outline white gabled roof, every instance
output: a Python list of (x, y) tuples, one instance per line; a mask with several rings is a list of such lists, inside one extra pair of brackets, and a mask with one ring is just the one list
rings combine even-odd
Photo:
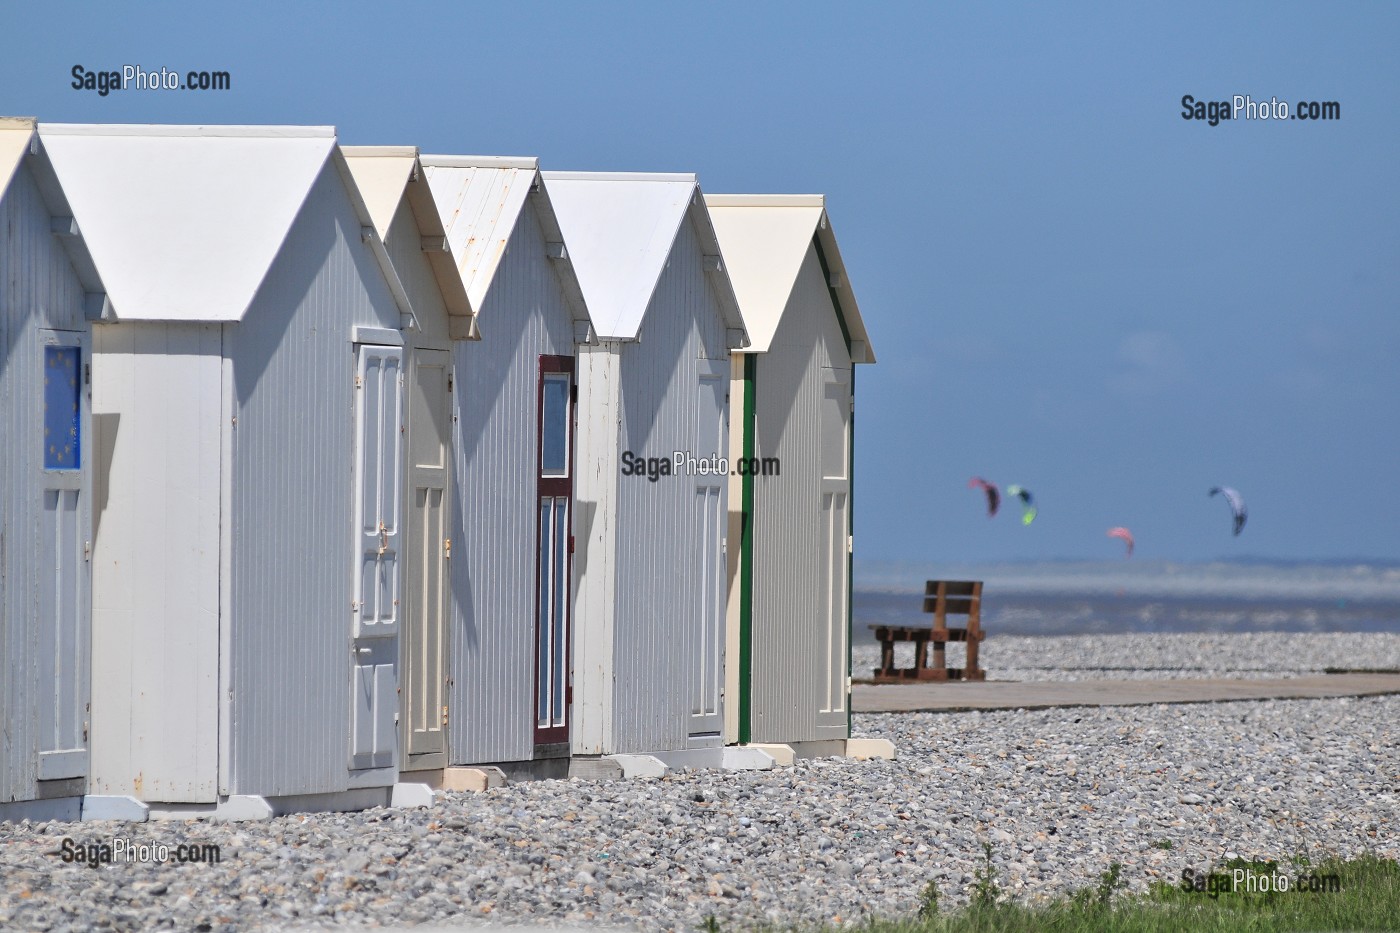
[(33, 118), (0, 117), (0, 195), (4, 194), (26, 153), (35, 132), (36, 122)]
[(38, 132), (87, 248), (102, 278), (113, 314), (120, 320), (225, 322), (242, 320), (336, 142), (332, 127), (257, 127), (74, 125), (39, 123)]
[[(496, 275), (526, 202), (532, 203), (546, 243), (563, 243), (553, 204), (541, 181), (537, 158), (527, 157), (423, 155), (421, 163), (456, 262), (474, 308), (480, 311), (485, 305)], [(566, 249), (551, 259), (575, 321), (588, 321), (589, 313), (571, 258)]]
[[(634, 340), (686, 217), (692, 217), (705, 254), (718, 257), (721, 252), (701, 196), (697, 178), (694, 174), (544, 172), (544, 176), (600, 338)], [(721, 262), (710, 272), (729, 327), (742, 333), (743, 324), (734, 295)]]
[[(341, 146), (340, 150), (346, 161), (378, 235), (386, 243), (390, 237), (390, 228), (401, 203), (406, 199), (414, 219), (417, 234), (423, 242), (443, 239), (447, 236), (432, 197), (416, 147), (374, 146)], [(449, 315), (471, 317), (476, 307), (469, 298), (463, 276), (449, 253), (435, 249), (427, 249), (425, 253)]]
[(794, 288), (807, 251), (814, 238), (850, 342), (853, 363), (874, 363), (875, 359), (821, 195), (707, 195), (706, 200), (751, 339), (750, 352), (767, 352)]

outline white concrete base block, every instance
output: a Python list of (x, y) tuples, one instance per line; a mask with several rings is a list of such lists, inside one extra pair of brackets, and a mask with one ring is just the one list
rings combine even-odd
[(727, 770), (772, 770), (776, 764), (776, 758), (766, 750), (752, 746), (730, 746), (723, 749), (722, 767)]
[(671, 769), (690, 768), (736, 770), (771, 770), (775, 763), (773, 756), (760, 749), (752, 747), (731, 746), (729, 747), (693, 749), (655, 752), (651, 754)]
[(146, 822), (149, 818), (149, 807), (144, 803), (131, 796), (105, 795), (87, 795), (82, 800), (82, 817), (83, 821), (102, 820), (114, 820), (132, 822)]
[(78, 822), (81, 817), (83, 797), (73, 796), (31, 801), (19, 801), (0, 804), (0, 822), (17, 822), (27, 819), (33, 822), (45, 822), (53, 820), (64, 822)]
[(390, 803), (392, 807), (401, 808), (432, 808), (435, 802), (434, 792), (427, 784), (400, 782), (393, 785)]
[(492, 788), (506, 786), (506, 777), (502, 771), (495, 767), (487, 766), (483, 767), (448, 767), (442, 771), (442, 790), (461, 792), (480, 792)]
[(653, 777), (658, 778), (664, 776), (668, 769), (664, 762), (654, 756), (633, 754), (616, 754), (605, 757), (621, 766), (623, 777), (627, 779), (646, 777)]
[(896, 748), (892, 742), (886, 739), (868, 738), (851, 738), (846, 741), (846, 755), (857, 760), (867, 760), (871, 759), (894, 760), (896, 756)]
[(625, 778), (622, 766), (609, 758), (599, 757), (584, 757), (576, 756), (569, 759), (569, 778), (578, 778), (586, 780), (592, 780), (611, 781)]
[(794, 763), (796, 756), (792, 747), (786, 744), (768, 743), (749, 743), (737, 747), (759, 749), (772, 757), (776, 765), (780, 767), (791, 767)]

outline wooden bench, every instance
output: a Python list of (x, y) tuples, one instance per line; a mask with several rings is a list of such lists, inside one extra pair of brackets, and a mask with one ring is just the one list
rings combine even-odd
[[(933, 614), (932, 626), (870, 625), (881, 645), (880, 667), (874, 670), (874, 682), (879, 683), (895, 683), (913, 680), (985, 680), (985, 672), (978, 667), (979, 643), (985, 637), (980, 627), (980, 606), (982, 581), (927, 581), (922, 611)], [(946, 667), (945, 646), (948, 641), (966, 643), (966, 665), (963, 669)], [(913, 642), (915, 646), (914, 667), (897, 669), (894, 664), (895, 642)], [(950, 616), (966, 616), (965, 627), (949, 627), (946, 620)], [(934, 646), (932, 661), (927, 657), (930, 643)]]

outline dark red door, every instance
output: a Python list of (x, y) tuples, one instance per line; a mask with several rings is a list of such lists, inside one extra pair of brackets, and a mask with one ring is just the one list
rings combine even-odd
[(575, 415), (574, 358), (565, 356), (540, 356), (537, 407), (537, 500), (535, 745), (550, 745), (568, 742), (571, 672), (570, 628), (572, 527), (572, 479)]

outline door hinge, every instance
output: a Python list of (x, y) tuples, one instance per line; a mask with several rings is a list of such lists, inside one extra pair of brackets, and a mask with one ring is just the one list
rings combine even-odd
[(848, 537), (848, 553), (853, 553), (853, 534)]
[(444, 727), (448, 725), (449, 715), (448, 709), (449, 710), (448, 706), (444, 705), (442, 708), (442, 718), (441, 723)]
[(358, 389), (362, 388), (363, 384), (363, 378), (360, 374), (356, 374), (354, 380), (354, 387)]
[(453, 390), (454, 380), (453, 374), (449, 373), (447, 377), (447, 390), (450, 394)]
[(83, 552), (84, 561), (90, 561), (91, 551), (91, 541), (85, 541)]
[(91, 385), (90, 363), (84, 363), (84, 385)]
[(444, 542), (445, 559), (450, 560), (451, 555), (452, 543), (451, 539), (447, 538)]
[(578, 385), (575, 383), (571, 384), (570, 398), (572, 403), (577, 403), (578, 397)]
[(568, 553), (573, 554), (575, 550), (575, 537), (571, 534), (568, 539)]

